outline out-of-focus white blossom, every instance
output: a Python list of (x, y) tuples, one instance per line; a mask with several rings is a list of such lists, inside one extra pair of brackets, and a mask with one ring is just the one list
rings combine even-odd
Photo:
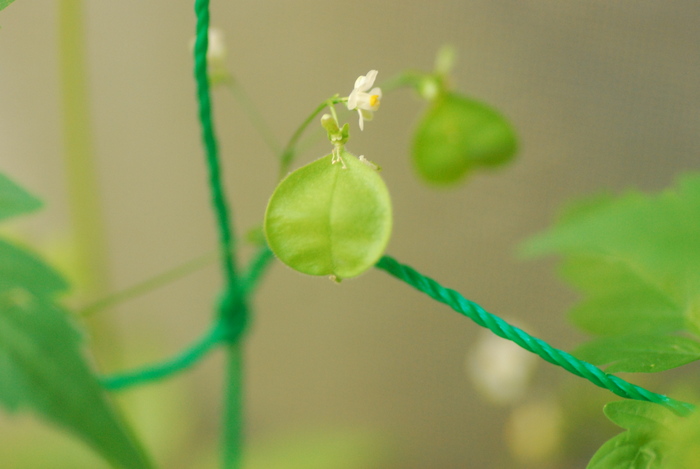
[[(208, 31), (208, 40), (207, 59), (208, 71), (211, 81), (216, 82), (222, 80), (229, 76), (225, 63), (227, 52), (225, 41), (224, 33), (220, 28), (211, 27)], [(194, 37), (190, 43), (190, 49), (194, 49), (196, 39)]]
[(467, 359), (467, 371), (476, 388), (486, 398), (496, 404), (505, 405), (515, 402), (525, 393), (532, 373), (537, 362), (534, 354), (523, 349), (511, 341), (498, 337), (490, 331), (486, 330), (481, 332), (474, 347), (469, 353)]

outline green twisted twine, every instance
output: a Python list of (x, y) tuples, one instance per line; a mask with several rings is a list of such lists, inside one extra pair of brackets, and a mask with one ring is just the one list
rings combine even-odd
[(487, 328), (500, 337), (510, 340), (527, 350), (538, 355), (549, 362), (562, 367), (566, 370), (622, 397), (632, 399), (651, 402), (663, 405), (682, 416), (688, 415), (694, 410), (694, 406), (647, 390), (605, 372), (591, 364), (576, 358), (568, 353), (553, 347), (542, 340), (534, 337), (485, 310), (477, 304), (468, 300), (456, 291), (442, 286), (432, 279), (421, 274), (410, 267), (402, 264), (388, 256), (384, 256), (376, 266), (436, 300), (449, 306), (456, 311), (468, 317), (481, 326)]
[(168, 360), (160, 363), (101, 378), (102, 385), (107, 389), (115, 391), (162, 379), (187, 368), (195, 364), (201, 359), (222, 340), (226, 331), (217, 323), (209, 332), (195, 342), (192, 346)]
[(212, 202), (217, 218), (221, 248), (222, 263), (226, 277), (231, 283), (236, 277), (236, 268), (233, 253), (234, 240), (232, 234), (231, 223), (228, 206), (224, 192), (218, 153), (218, 146), (213, 124), (212, 111), (208, 74), (207, 54), (208, 48), (209, 14), (209, 0), (196, 0), (195, 5), (195, 11), (197, 19), (194, 52), (194, 75), (196, 82), (202, 140), (205, 148), (207, 166), (209, 170), (209, 182), (211, 190)]
[(212, 107), (209, 83), (207, 58), (210, 17), (208, 0), (196, 0), (194, 7), (196, 18), (196, 36), (194, 50), (194, 76), (196, 81), (202, 139), (205, 149), (207, 166), (209, 171), (209, 185), (211, 189), (212, 204), (215, 212), (219, 232), (220, 252), (223, 270), (227, 283), (226, 289), (218, 305), (220, 318), (228, 330), (225, 340), (230, 343), (235, 343), (244, 331), (247, 320), (247, 311), (244, 295), (239, 286), (235, 257), (235, 240), (233, 234), (232, 223), (226, 198), (224, 192), (218, 153), (218, 147), (213, 124)]

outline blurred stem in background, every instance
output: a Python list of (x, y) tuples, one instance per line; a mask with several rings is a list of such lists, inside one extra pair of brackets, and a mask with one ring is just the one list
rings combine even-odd
[[(72, 246), (80, 277), (75, 288), (81, 298), (92, 299), (102, 297), (109, 290), (106, 238), (100, 205), (99, 182), (95, 162), (95, 155), (90, 114), (86, 56), (86, 39), (84, 27), (84, 10), (82, 0), (60, 0), (58, 4), (58, 35), (59, 59), (62, 105), (63, 145), (72, 235)], [(107, 323), (108, 319), (100, 318), (89, 321), (89, 325), (93, 343), (98, 347), (103, 344), (109, 345), (109, 356), (105, 348), (97, 354), (101, 362), (110, 366), (119, 355), (113, 329)]]

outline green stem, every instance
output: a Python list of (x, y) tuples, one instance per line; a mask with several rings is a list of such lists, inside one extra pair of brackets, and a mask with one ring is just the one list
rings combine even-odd
[(233, 95), (249, 118), (252, 124), (270, 150), (276, 155), (281, 154), (281, 147), (272, 131), (264, 119), (257, 110), (247, 94), (234, 77), (230, 75), (222, 82)]
[(266, 245), (258, 251), (254, 257), (249, 263), (246, 273), (242, 281), (242, 289), (248, 297), (252, 296), (255, 289), (269, 266), (274, 259), (274, 255)]
[[(83, 301), (101, 297), (109, 290), (107, 244), (100, 203), (100, 193), (95, 158), (88, 92), (88, 75), (85, 26), (82, 0), (60, 0), (58, 14), (58, 43), (62, 104), (63, 144), (68, 204), (71, 218), (72, 241), (79, 275), (75, 283), (78, 298)], [(94, 345), (93, 351), (98, 363), (110, 367), (119, 361), (120, 353), (116, 331), (107, 320), (101, 318), (85, 322)], [(109, 349), (104, 349), (100, 344), (110, 344)]]
[(418, 90), (425, 79), (432, 75), (422, 72), (408, 70), (410, 71), (405, 71), (386, 80), (380, 83), (380, 87), (384, 93), (390, 92), (405, 87), (410, 87)]
[(169, 284), (177, 280), (195, 272), (205, 267), (218, 259), (218, 252), (210, 252), (179, 266), (120, 291), (107, 296), (86, 306), (77, 313), (82, 316), (87, 316), (122, 303)]
[(346, 101), (342, 98), (335, 97), (326, 100), (317, 107), (304, 121), (296, 130), (282, 152), (281, 157), (279, 178), (282, 179), (288, 172), (296, 153), (296, 147), (299, 140), (310, 123), (327, 107), (333, 108), (334, 105)]
[(69, 204), (72, 218), (72, 227), (78, 256), (79, 270), (83, 276), (80, 286), (84, 293), (90, 296), (103, 294), (108, 289), (108, 283), (106, 237), (100, 208), (99, 185), (95, 162), (88, 94), (89, 86), (87, 77), (86, 46), (82, 0), (60, 0), (59, 9), (59, 52), (63, 115), (64, 149)]

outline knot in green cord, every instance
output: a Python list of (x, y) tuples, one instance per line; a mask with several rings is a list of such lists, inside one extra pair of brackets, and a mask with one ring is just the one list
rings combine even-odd
[(221, 339), (225, 342), (231, 344), (237, 343), (245, 331), (248, 323), (248, 308), (244, 296), (234, 287), (228, 287), (221, 295), (218, 301), (217, 309), (219, 317), (219, 324), (222, 330), (222, 334)]

